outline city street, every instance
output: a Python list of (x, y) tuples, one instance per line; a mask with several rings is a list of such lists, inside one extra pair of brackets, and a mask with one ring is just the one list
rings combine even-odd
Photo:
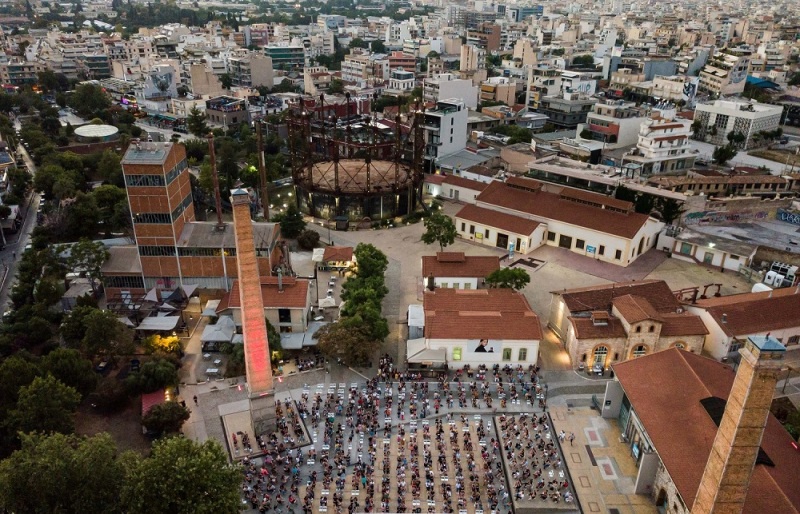
[[(17, 266), (25, 247), (30, 240), (30, 235), (36, 224), (36, 214), (39, 204), (39, 195), (31, 191), (23, 208), (24, 221), (19, 231), (15, 234), (6, 236), (6, 245), (0, 252), (0, 259), (2, 263), (5, 278), (0, 286), (0, 309), (5, 313), (9, 307), (8, 296), (15, 282)], [(25, 149), (21, 145), (18, 149), (18, 155), (22, 155), (31, 173), (35, 173), (35, 166)]]

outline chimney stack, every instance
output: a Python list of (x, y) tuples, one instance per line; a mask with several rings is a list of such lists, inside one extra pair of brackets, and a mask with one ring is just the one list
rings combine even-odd
[(221, 196), (216, 161), (214, 142), (214, 137), (213, 133), (209, 133), (207, 137), (209, 146), (209, 153), (212, 170), (212, 177), (215, 194), (215, 206), (217, 213), (217, 230), (224, 230), (225, 225), (222, 220), (222, 211)]
[(277, 278), (278, 290), (281, 294), (283, 291), (283, 273), (282, 268), (279, 268), (277, 272)]

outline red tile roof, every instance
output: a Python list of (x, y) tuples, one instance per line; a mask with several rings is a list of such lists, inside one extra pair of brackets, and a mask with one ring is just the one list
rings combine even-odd
[(443, 183), (446, 177), (445, 175), (433, 174), (428, 174), (430, 175), (426, 175), (424, 181), (427, 183), (435, 184), (440, 185)]
[(323, 257), (323, 261), (330, 262), (349, 262), (353, 260), (353, 247), (339, 246), (327, 246), (324, 250)]
[[(729, 336), (742, 336), (795, 327), (800, 327), (800, 293), (753, 298), (754, 294), (731, 295), (727, 297), (721, 297), (735, 300), (724, 303), (720, 302), (710, 307), (703, 307), (702, 300), (697, 302), (698, 306), (705, 308), (710, 315), (714, 318), (720, 328)], [(796, 288), (786, 288), (792, 291)], [(722, 321), (725, 314), (725, 322)], [(764, 293), (755, 293), (759, 295)]]
[(585, 317), (568, 317), (574, 328), (577, 339), (623, 338), (627, 338), (627, 334), (621, 321), (616, 318), (608, 318), (605, 325), (597, 325), (591, 318)]
[(650, 305), (659, 313), (674, 312), (681, 306), (664, 280), (643, 280), (637, 281), (625, 282), (559, 291), (551, 292), (561, 296), (571, 313), (596, 310), (610, 310), (613, 299), (627, 295), (634, 295), (646, 298)]
[(461, 290), (453, 289), (437, 289), (425, 292), (423, 302), (425, 314), (425, 337), (433, 339), (490, 339), (513, 340), (541, 340), (541, 328), (538, 317), (531, 309), (526, 299), (521, 293), (508, 289)]
[(515, 234), (529, 236), (541, 224), (537, 221), (528, 219), (469, 204), (464, 206), (456, 215), (456, 218), (460, 218), (464, 220)]
[[(279, 293), (277, 276), (261, 277), (261, 284), (262, 296), (265, 308), (308, 308), (308, 301), (309, 281), (292, 277), (283, 277), (283, 291)], [(216, 310), (217, 314), (229, 309), (240, 308), (239, 280), (234, 280), (230, 293), (225, 293)]]
[[(476, 197), (477, 202), (495, 206), (542, 218), (543, 220), (550, 219), (604, 233), (611, 234), (629, 239), (633, 238), (648, 220), (648, 216), (634, 212), (624, 213), (562, 198), (561, 195), (540, 190), (532, 191), (519, 188), (524, 184), (537, 187), (538, 182), (528, 179), (515, 178), (507, 183), (495, 181)], [(605, 204), (611, 206), (618, 203), (606, 197)], [(603, 195), (592, 195), (592, 200), (600, 200), (596, 197)], [(577, 196), (574, 192), (570, 196)]]
[(700, 317), (687, 312), (679, 313), (661, 314), (662, 321), (661, 336), (677, 336), (704, 335), (710, 333)]
[(475, 180), (453, 175), (446, 175), (443, 183), (476, 191), (481, 191), (485, 190), (489, 184)]
[[(438, 277), (475, 277), (484, 278), (494, 271), (499, 269), (499, 257), (495, 256), (466, 256), (460, 252), (441, 252), (433, 256), (422, 256), (422, 276), (427, 277), (431, 276)], [(460, 255), (460, 259), (456, 257)]]
[(661, 318), (653, 306), (642, 296), (629, 294), (616, 297), (612, 300), (612, 304), (619, 312), (622, 317), (630, 324), (636, 323), (647, 320), (652, 320), (661, 321)]
[[(712, 396), (725, 399), (729, 396), (735, 374), (730, 368), (714, 360), (674, 348), (635, 359), (614, 364), (613, 369), (656, 451), (687, 507), (691, 509), (718, 428), (699, 401)], [(754, 468), (743, 511), (749, 514), (800, 512), (800, 489), (796, 482), (800, 469), (800, 453), (791, 448), (792, 438), (771, 413), (768, 418), (761, 446), (774, 463), (774, 467), (758, 464)]]

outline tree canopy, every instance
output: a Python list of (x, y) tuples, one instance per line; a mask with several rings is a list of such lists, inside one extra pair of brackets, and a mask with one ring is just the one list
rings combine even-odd
[(68, 434), (74, 432), (74, 414), (81, 400), (81, 394), (73, 388), (62, 383), (51, 374), (44, 377), (35, 377), (31, 384), (20, 388), (16, 407), (9, 412), (8, 422), (16, 431), (28, 433), (36, 431), (46, 433), (55, 432)]
[(199, 444), (182, 437), (171, 437), (154, 442), (150, 457), (139, 459), (131, 463), (127, 479), (123, 487), (122, 498), (128, 514), (238, 514), (241, 503), (239, 493), (242, 477), (239, 465), (229, 463), (226, 454), (218, 443), (209, 441)]
[(520, 268), (513, 268), (507, 267), (497, 269), (488, 275), (485, 280), (488, 286), (494, 288), (510, 288), (518, 291), (526, 286), (530, 281), (530, 276), (526, 271)]
[(440, 251), (443, 251), (445, 247), (454, 243), (457, 233), (455, 225), (450, 217), (440, 212), (436, 212), (424, 220), (424, 225), (426, 230), (421, 237), (422, 241), (427, 244), (431, 244), (438, 243), (440, 247)]

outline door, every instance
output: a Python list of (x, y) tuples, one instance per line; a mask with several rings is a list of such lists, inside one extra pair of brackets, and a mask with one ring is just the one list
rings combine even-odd
[(458, 201), (459, 199), (459, 190), (452, 190), (451, 188), (452, 195), (451, 195), (455, 201)]
[(515, 248), (517, 251), (522, 253), (524, 249), (523, 250), (522, 245), (521, 238), (516, 238), (516, 243)]
[(709, 264), (709, 265), (713, 263), (714, 254), (712, 253), (706, 252), (704, 255), (703, 260), (704, 264)]
[(505, 234), (500, 233), (499, 232), (497, 236), (496, 247), (504, 249), (508, 249), (508, 244), (509, 236)]
[(570, 249), (572, 248), (572, 237), (563, 235), (560, 235), (559, 242), (559, 247)]

